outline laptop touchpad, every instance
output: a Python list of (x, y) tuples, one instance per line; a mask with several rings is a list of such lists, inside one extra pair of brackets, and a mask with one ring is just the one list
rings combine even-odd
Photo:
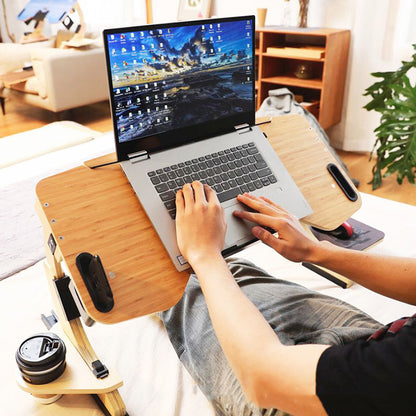
[(234, 216), (233, 212), (238, 209), (239, 210), (244, 209), (241, 204), (237, 203), (226, 208), (225, 209), (225, 218), (227, 225), (227, 231), (225, 240), (226, 248), (237, 244), (237, 246), (253, 239), (254, 237), (251, 232), (252, 227), (256, 224), (243, 220)]

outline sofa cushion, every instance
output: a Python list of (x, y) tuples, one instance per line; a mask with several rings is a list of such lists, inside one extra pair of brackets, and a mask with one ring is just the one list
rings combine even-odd
[(46, 98), (47, 96), (46, 79), (45, 68), (43, 64), (42, 60), (37, 59), (32, 56), (32, 65), (35, 75), (36, 81), (34, 81), (36, 85), (34, 85), (34, 87), (37, 91), (38, 95), (43, 98)]
[(46, 93), (45, 88), (43, 88), (38, 78), (34, 76), (20, 83), (11, 85), (10, 88), (24, 93), (27, 93), (41, 96), (42, 98), (46, 98)]
[(52, 48), (55, 43), (55, 39), (53, 38), (47, 41), (31, 43), (26, 45), (10, 43), (0, 43), (0, 74), (2, 74), (20, 69), (27, 63), (30, 62), (30, 54), (32, 50), (44, 48)]

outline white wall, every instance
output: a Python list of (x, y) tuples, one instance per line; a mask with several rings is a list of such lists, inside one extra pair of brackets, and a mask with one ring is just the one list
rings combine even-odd
[[(410, 58), (412, 54), (411, 43), (416, 43), (416, 32), (412, 25), (411, 16), (416, 16), (416, 2), (411, 0), (310, 0), (309, 8), (308, 27), (325, 27), (351, 29), (352, 37), (346, 86), (345, 91), (342, 122), (327, 131), (333, 145), (341, 149), (355, 151), (371, 151), (375, 140), (373, 131), (379, 123), (379, 115), (373, 111), (369, 112), (362, 108), (370, 100), (363, 96), (364, 90), (374, 82), (375, 78), (371, 76), (371, 72), (394, 70), (398, 68), (401, 60)], [(214, 13), (221, 16), (238, 13), (255, 13), (256, 7), (269, 7), (265, 25), (282, 24), (283, 0), (264, 0), (255, 2), (248, 0), (228, 0), (215, 2)]]
[(343, 27), (351, 30), (352, 38), (342, 121), (327, 131), (333, 145), (344, 150), (367, 151), (372, 149), (375, 138), (373, 131), (379, 123), (380, 118), (378, 113), (366, 111), (363, 107), (370, 99), (363, 96), (365, 89), (377, 80), (369, 74), (373, 72), (396, 70), (401, 64), (401, 60), (410, 58), (412, 54), (411, 44), (406, 37), (402, 36), (400, 29), (410, 29), (411, 22), (409, 17), (416, 12), (415, 5), (407, 1), (393, 0), (314, 0), (322, 4), (322, 8), (325, 12), (322, 19), (322, 26)]
[[(416, 42), (416, 25), (412, 27), (411, 16), (416, 16), (416, 1), (412, 0), (310, 0), (308, 26), (351, 29), (352, 37), (342, 122), (327, 131), (334, 146), (345, 150), (366, 151), (371, 150), (375, 139), (373, 131), (378, 124), (379, 118), (378, 113), (370, 113), (362, 108), (369, 100), (362, 95), (365, 89), (374, 82), (371, 72), (397, 69), (401, 59), (409, 59), (412, 53), (411, 44)], [(145, 2), (136, 0), (79, 0), (90, 29), (101, 29), (105, 27), (141, 24), (145, 23)], [(243, 14), (255, 14), (257, 7), (268, 7), (266, 25), (278, 25), (282, 23), (283, 7), (283, 0), (213, 0), (212, 15), (225, 16)], [(153, 0), (153, 13), (155, 22), (170, 21), (176, 19), (179, 0)], [(25, 25), (15, 18), (28, 0), (5, 0), (11, 31), (19, 38), (26, 29)], [(7, 40), (4, 24), (0, 15), (0, 22), (3, 39)]]
[[(88, 31), (92, 30), (96, 31), (117, 26), (126, 26), (142, 24), (146, 23), (145, 1), (131, 0), (78, 0), (84, 16)], [(19, 41), (25, 31), (29, 31), (33, 30), (33, 23), (28, 27), (21, 21), (17, 19), (18, 14), (28, 2), (28, 0), (5, 0), (6, 9), (8, 17), (10, 32), (15, 35), (16, 41)], [(62, 24), (50, 25), (45, 21), (44, 33), (48, 36), (55, 34), (57, 30), (66, 30)], [(3, 41), (9, 41), (6, 30), (2, 13), (0, 19), (0, 25)], [(72, 16), (74, 22), (78, 23), (78, 16)], [(168, 8), (164, 7), (165, 10), (171, 10)], [(0, 2), (0, 12), (2, 7)]]
[[(15, 36), (17, 42), (26, 30), (24, 23), (17, 20), (17, 16), (20, 12), (27, 2), (24, 0), (5, 0), (5, 4), (8, 20), (8, 24), (11, 34)], [(0, 26), (3, 42), (10, 42), (10, 38), (8, 36), (6, 31), (6, 27), (3, 15), (3, 8), (0, 2), (0, 12), (1, 10), (0, 19)]]

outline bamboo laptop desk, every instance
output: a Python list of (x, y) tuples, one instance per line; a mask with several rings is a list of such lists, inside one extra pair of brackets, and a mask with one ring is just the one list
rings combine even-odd
[[(189, 272), (178, 272), (171, 261), (119, 165), (117, 164), (91, 170), (86, 164), (38, 182), (36, 207), (43, 226), (47, 260), (46, 268), (58, 316), (65, 333), (74, 345), (87, 365), (92, 369), (91, 363), (98, 359), (85, 333), (80, 317), (108, 324), (115, 323), (169, 308), (181, 298), (189, 276)], [(263, 124), (261, 128), (311, 206), (313, 213), (304, 219), (306, 223), (327, 230), (334, 229), (361, 207), (360, 195), (355, 202), (349, 200), (327, 171), (327, 164), (334, 163), (342, 170), (333, 155), (305, 119), (299, 115), (288, 115), (274, 118), (271, 123)], [(100, 255), (114, 298), (114, 307), (109, 313), (103, 313), (96, 310), (75, 263), (76, 256), (83, 251)], [(65, 266), (69, 272), (70, 290), (80, 313), (75, 317), (68, 318), (54, 287), (55, 280), (67, 277), (64, 272)], [(99, 396), (111, 414), (123, 415), (125, 410), (117, 389)], [(91, 165), (114, 159), (116, 155), (109, 155), (86, 163)], [(355, 189), (348, 176), (344, 174), (346, 181)], [(51, 252), (51, 235), (56, 245)], [(120, 383), (115, 383), (114, 388), (119, 387)]]

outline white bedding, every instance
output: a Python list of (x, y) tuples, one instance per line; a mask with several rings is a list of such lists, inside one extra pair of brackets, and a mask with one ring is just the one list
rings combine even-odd
[(79, 165), (86, 160), (114, 151), (114, 139), (112, 133), (101, 134), (97, 132), (97, 137), (87, 142), (37, 157), (0, 169), (0, 280), (5, 278), (33, 264), (44, 257), (43, 239), (41, 225), (34, 208), (35, 200), (35, 186), (41, 179), (58, 173)]
[(39, 128), (5, 137), (0, 142), (0, 168), (6, 167), (49, 153), (77, 145), (94, 139), (98, 135), (96, 131), (72, 121), (57, 121)]
[[(19, 390), (15, 381), (16, 373), (14, 354), (21, 341), (26, 337), (46, 330), (40, 320), (40, 313), (49, 314), (52, 304), (41, 261), (35, 262), (43, 256), (43, 241), (33, 207), (35, 183), (41, 178), (79, 164), (85, 160), (114, 150), (111, 135), (104, 135), (93, 141), (11, 166), (0, 170), (0, 215), (0, 227), (4, 227), (10, 220), (10, 214), (19, 207), (20, 211), (8, 230), (16, 233), (13, 251), (3, 246), (5, 242), (2, 235), (0, 242), (2, 270), (22, 270), (0, 283), (0, 317), (2, 329), (0, 363), (3, 379), (0, 391), (1, 415), (56, 415), (73, 413), (77, 415), (102, 415), (89, 396), (65, 396), (52, 405), (39, 405), (30, 395)], [(108, 366), (116, 368), (124, 380), (124, 384), (120, 391), (130, 415), (151, 416), (157, 415), (170, 416), (212, 416), (213, 412), (209, 404), (178, 360), (159, 320), (151, 315), (114, 325), (96, 324), (86, 331), (100, 359)], [(285, 278), (352, 303), (384, 323), (402, 316), (415, 313), (415, 307), (391, 300), (371, 292), (355, 284), (350, 289), (342, 289), (298, 264), (290, 263), (259, 242), (239, 254), (259, 265), (278, 277)], [(386, 235), (384, 242), (370, 249), (380, 253), (416, 257), (416, 246), (413, 239), (416, 234), (416, 207), (362, 194), (363, 206), (353, 217), (384, 231)], [(30, 236), (26, 233), (26, 240), (13, 230), (31, 226)], [(10, 261), (2, 256), (11, 252), (19, 252), (19, 256)], [(37, 255), (28, 258), (24, 248)]]
[[(155, 317), (147, 316), (114, 325), (96, 324), (86, 331), (100, 358), (106, 365), (116, 368), (123, 378), (124, 384), (120, 391), (130, 415), (150, 416), (159, 415), (186, 416), (190, 415), (213, 416), (211, 407), (179, 362), (160, 322)], [(0, 310), (3, 344), (0, 364), (6, 381), (0, 390), (0, 398), (4, 414), (19, 415), (37, 414), (46, 415), (66, 414), (70, 407), (78, 415), (98, 415), (93, 402), (88, 396), (64, 397), (54, 404), (46, 406), (38, 404), (30, 395), (19, 390), (14, 380), (16, 369), (14, 361), (15, 350), (24, 338), (45, 329), (39, 319), (40, 313), (49, 314), (52, 304), (41, 262), (0, 283)], [(416, 312), (416, 307), (392, 300), (369, 291), (355, 284), (350, 289), (342, 289), (298, 264), (290, 263), (259, 242), (239, 254), (243, 257), (250, 259), (276, 276), (286, 278), (322, 292), (347, 301), (359, 307), (384, 323)], [(388, 255), (416, 256), (416, 248), (414, 244), (415, 224), (416, 207), (363, 194), (363, 206), (354, 217), (383, 230), (386, 234), (385, 240), (371, 250)]]
[[(179, 362), (159, 318), (148, 316), (113, 325), (96, 324), (85, 330), (101, 361), (109, 367), (115, 368), (124, 380), (124, 385), (119, 389), (130, 415), (168, 416), (191, 415), (212, 416), (211, 408), (207, 401)], [(69, 411), (75, 411), (75, 415), (102, 415), (90, 396), (65, 396), (53, 405), (41, 405), (32, 397), (18, 388), (16, 381), (16, 367), (14, 355), (19, 345), (27, 336), (47, 331), (40, 319), (40, 313), (49, 315), (53, 306), (43, 268), (43, 260), (12, 277), (0, 282), (0, 305), (1, 327), (3, 331), (0, 363), (3, 379), (0, 391), (1, 414), (21, 416), (69, 414)]]

